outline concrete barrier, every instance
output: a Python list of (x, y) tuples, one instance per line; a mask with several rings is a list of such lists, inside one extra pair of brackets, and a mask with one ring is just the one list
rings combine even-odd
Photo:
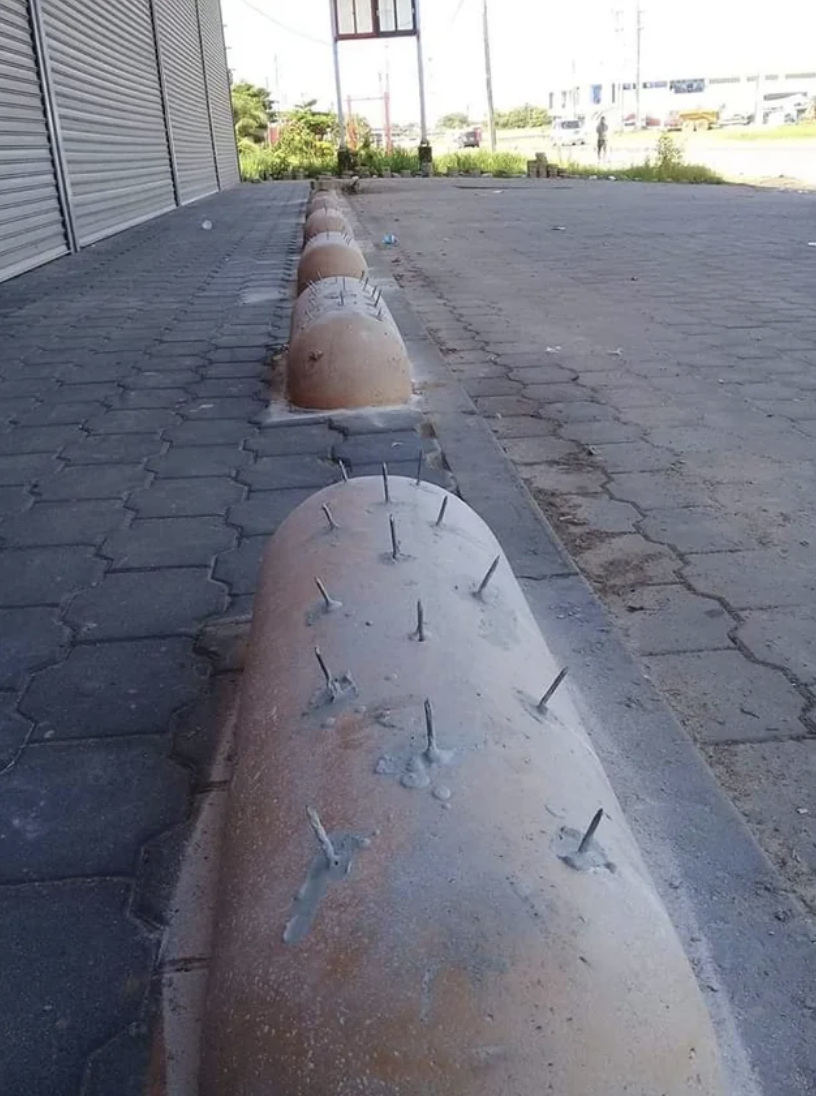
[(358, 407), (403, 404), (411, 398), (411, 369), (404, 342), (378, 290), (368, 282), (353, 278), (336, 277), (314, 282), (301, 293), (293, 309), (287, 365), (287, 395), (299, 407), (328, 410)]
[(311, 238), (304, 247), (298, 268), (298, 290), (299, 294), (310, 284), (324, 278), (339, 276), (362, 278), (367, 272), (367, 265), (361, 252), (350, 235), (338, 232), (324, 232)]
[(310, 214), (319, 209), (329, 209), (338, 210), (341, 208), (339, 199), (335, 191), (316, 191), (310, 199), (307, 206), (307, 213)]
[(337, 209), (327, 207), (325, 208), (318, 208), (311, 212), (304, 225), (304, 243), (308, 242), (312, 237), (329, 232), (341, 233), (352, 238), (351, 226), (341, 212)]
[(263, 564), (238, 715), (238, 762), (232, 786), (203, 1047), (201, 1096), (545, 1096), (722, 1096), (718, 1057), (709, 1019), (691, 969), (553, 659), (497, 541), (474, 511), (436, 487), (383, 475), (329, 487), (303, 503), (275, 533)]

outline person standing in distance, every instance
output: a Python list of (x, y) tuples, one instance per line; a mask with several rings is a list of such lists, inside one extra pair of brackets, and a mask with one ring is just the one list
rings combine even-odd
[(608, 139), (608, 125), (604, 115), (602, 115), (596, 128), (597, 142), (597, 153), (599, 162), (606, 159)]

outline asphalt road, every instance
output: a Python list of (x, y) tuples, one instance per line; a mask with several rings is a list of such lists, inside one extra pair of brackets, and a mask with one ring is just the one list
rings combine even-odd
[(373, 182), (355, 205), (375, 239), (394, 231), (401, 243), (392, 255), (392, 269), (452, 367), (586, 576), (609, 607), (629, 645), (708, 761), (790, 888), (778, 919), (816, 911), (816, 533), (816, 315), (813, 310), (816, 251), (816, 197), (751, 189), (687, 187), (585, 181), (515, 182), (483, 180)]

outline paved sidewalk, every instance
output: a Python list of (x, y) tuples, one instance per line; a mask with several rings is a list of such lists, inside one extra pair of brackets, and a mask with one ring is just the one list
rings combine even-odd
[(266, 439), (254, 420), (266, 405), (269, 349), (287, 340), (289, 297), (308, 187), (293, 184), (229, 192), (142, 226), (0, 287), (0, 636), (0, 933), (2, 937), (0, 1090), (7, 1096), (128, 1096), (144, 1092), (158, 947), (175, 860), (184, 840), (186, 819), (209, 781), (214, 715), (206, 710), (210, 678), (220, 667), (195, 641), (203, 621), (247, 610), (264, 537), (297, 499), (336, 476), (330, 461), (291, 468), (291, 458), (270, 455), (304, 448), (283, 430), (280, 444)]
[(391, 254), (392, 271), (573, 556), (611, 609), (628, 640), (797, 894), (816, 912), (816, 722), (813, 709), (816, 678), (816, 315), (814, 308), (814, 197), (726, 188), (685, 188), (571, 181), (536, 183), (464, 180), (370, 182), (354, 208), (375, 239), (394, 231), (401, 243)]

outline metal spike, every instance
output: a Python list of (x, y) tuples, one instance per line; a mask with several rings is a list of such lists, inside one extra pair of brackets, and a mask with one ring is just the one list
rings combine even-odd
[(421, 600), (417, 600), (417, 629), (416, 634), (419, 642), (425, 642), (425, 631), (424, 610), (423, 605)]
[(319, 590), (324, 601), (325, 607), (327, 611), (331, 610), (335, 604), (329, 595), (325, 586), (319, 577), (315, 577), (315, 582)]
[(339, 859), (334, 848), (333, 844), (324, 827), (316, 810), (308, 806), (307, 811), (309, 821), (324, 855), (329, 868), (337, 867), (339, 864)]
[(385, 502), (390, 504), (390, 494), (389, 485), (388, 468), (386, 463), (383, 463), (381, 469), (384, 491)]
[(439, 756), (433, 720), (433, 713), (430, 700), (426, 699), (424, 703), (427, 743), (424, 756), (427, 761), (432, 762), (438, 760)]
[(340, 468), (342, 478), (344, 482), (348, 482), (349, 478), (347, 470), (344, 462), (342, 459), (338, 459), (338, 463)]
[(537, 710), (542, 713), (546, 710), (549, 701), (560, 686), (567, 675), (569, 669), (565, 667), (558, 674), (542, 698), (537, 706)]
[(418, 455), (416, 479), (416, 486), (420, 485), (422, 481), (423, 468), (424, 462), (424, 452), (421, 448)]
[(435, 525), (438, 527), (442, 525), (445, 515), (448, 504), (448, 495), (443, 500)]
[(597, 830), (604, 815), (602, 808), (597, 811), (589, 825), (582, 839), (578, 849), (578, 853), (585, 853), (594, 835)]
[(329, 526), (330, 530), (335, 530), (339, 528), (333, 517), (328, 505), (323, 504), (321, 508), (327, 519)]
[(476, 592), (476, 596), (482, 596), (500, 563), (500, 558), (498, 555), (491, 565), (479, 586)]
[(335, 684), (334, 679), (325, 661), (319, 648), (315, 647), (315, 655), (325, 679), (327, 687), (333, 694), (335, 690)]
[(392, 547), (392, 557), (395, 561), (398, 560), (400, 553), (400, 549), (398, 540), (394, 515), (389, 515), (389, 522)]

